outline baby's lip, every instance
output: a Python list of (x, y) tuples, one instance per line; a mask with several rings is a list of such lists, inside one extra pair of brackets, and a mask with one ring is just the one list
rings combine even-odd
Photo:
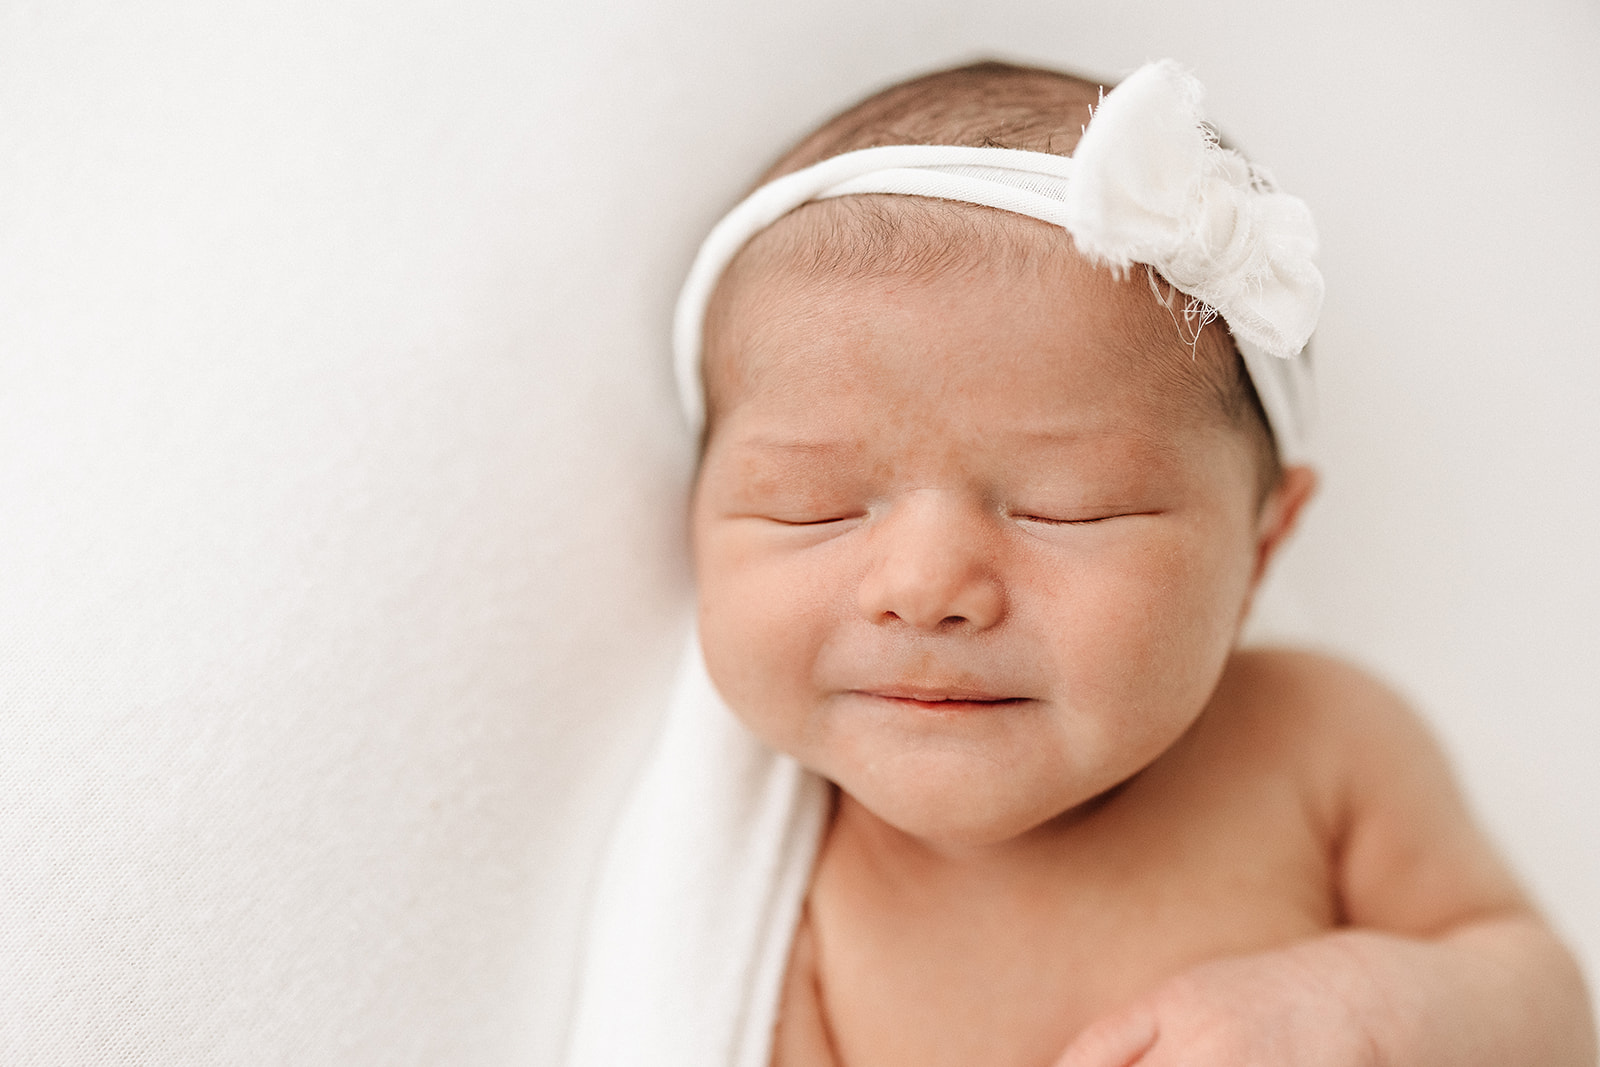
[(890, 684), (890, 685), (862, 687), (852, 691), (862, 695), (883, 699), (932, 706), (944, 704), (971, 705), (1004, 705), (1018, 703), (1026, 699), (1001, 692), (963, 686), (954, 687)]

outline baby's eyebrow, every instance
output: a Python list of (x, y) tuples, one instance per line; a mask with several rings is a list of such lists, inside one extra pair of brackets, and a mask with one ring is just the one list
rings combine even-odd
[[(1140, 425), (1051, 424), (1047, 421), (1038, 424), (990, 430), (988, 442), (1015, 458), (1034, 456), (1042, 461), (1052, 456), (1066, 457), (1079, 455), (1101, 443), (1110, 444), (1119, 451), (1136, 453), (1144, 457), (1144, 462), (1173, 461), (1180, 453), (1173, 441)], [(867, 460), (870, 449), (869, 442), (851, 437), (817, 437), (756, 430), (748, 436), (740, 436), (731, 441), (730, 454), (763, 468), (785, 469), (794, 464), (808, 466), (819, 464), (835, 470), (849, 469)]]
[(1014, 447), (1071, 447), (1099, 441), (1123, 442), (1163, 454), (1175, 452), (1175, 446), (1166, 436), (1143, 424), (1075, 425), (1068, 426), (1044, 426), (1017, 428), (1006, 431), (1002, 438)]
[(813, 440), (782, 437), (756, 436), (737, 440), (735, 444), (742, 449), (784, 455), (796, 455), (833, 456), (859, 453), (860, 447), (858, 443), (832, 440)]
[(744, 478), (788, 478), (804, 472), (825, 471), (835, 473), (856, 469), (864, 457), (861, 442), (767, 435), (759, 433), (751, 437), (734, 439), (723, 455)]
[(1080, 427), (1037, 427), (1035, 428), (1013, 428), (1005, 432), (1006, 439), (1022, 444), (1040, 444), (1045, 445), (1074, 444), (1094, 436), (1105, 436), (1104, 432), (1098, 432)]

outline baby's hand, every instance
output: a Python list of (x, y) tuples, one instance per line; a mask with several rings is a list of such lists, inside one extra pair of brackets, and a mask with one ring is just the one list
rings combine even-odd
[(1054, 1067), (1375, 1067), (1383, 1061), (1375, 1034), (1380, 1028), (1368, 990), (1362, 989), (1359, 974), (1343, 968), (1328, 968), (1292, 949), (1206, 963), (1179, 974), (1140, 1000), (1090, 1026), (1073, 1043)]

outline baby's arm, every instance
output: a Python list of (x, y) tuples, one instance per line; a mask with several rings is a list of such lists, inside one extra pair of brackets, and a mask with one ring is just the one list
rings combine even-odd
[(1275, 654), (1263, 660), (1261, 684), (1284, 685), (1284, 699), (1322, 710), (1312, 721), (1312, 789), (1331, 803), (1338, 888), (1345, 927), (1279, 951), (1200, 965), (1084, 1032), (1056, 1065), (1067, 1067), (1595, 1067), (1595, 1035), (1583, 983), (1575, 963), (1531, 907), (1470, 817), (1435, 742), (1394, 694), (1353, 669), (1316, 657)]

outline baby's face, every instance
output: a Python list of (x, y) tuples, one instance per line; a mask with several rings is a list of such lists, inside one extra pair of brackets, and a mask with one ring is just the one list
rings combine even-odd
[(1000, 260), (975, 273), (815, 281), (777, 271), (738, 282), (710, 348), (726, 365), (692, 512), (702, 640), (709, 671), (728, 704), (763, 740), (834, 782), (893, 827), (930, 841), (972, 845), (1005, 840), (1072, 810), (1148, 765), (1194, 721), (1213, 692), (1258, 576), (1262, 523), (1251, 451), (1243, 433), (1207, 411), (1166, 361), (1221, 358), (1226, 339), (1210, 336), (1192, 353), (1140, 273), (1121, 283), (1068, 252), (1031, 265)]

